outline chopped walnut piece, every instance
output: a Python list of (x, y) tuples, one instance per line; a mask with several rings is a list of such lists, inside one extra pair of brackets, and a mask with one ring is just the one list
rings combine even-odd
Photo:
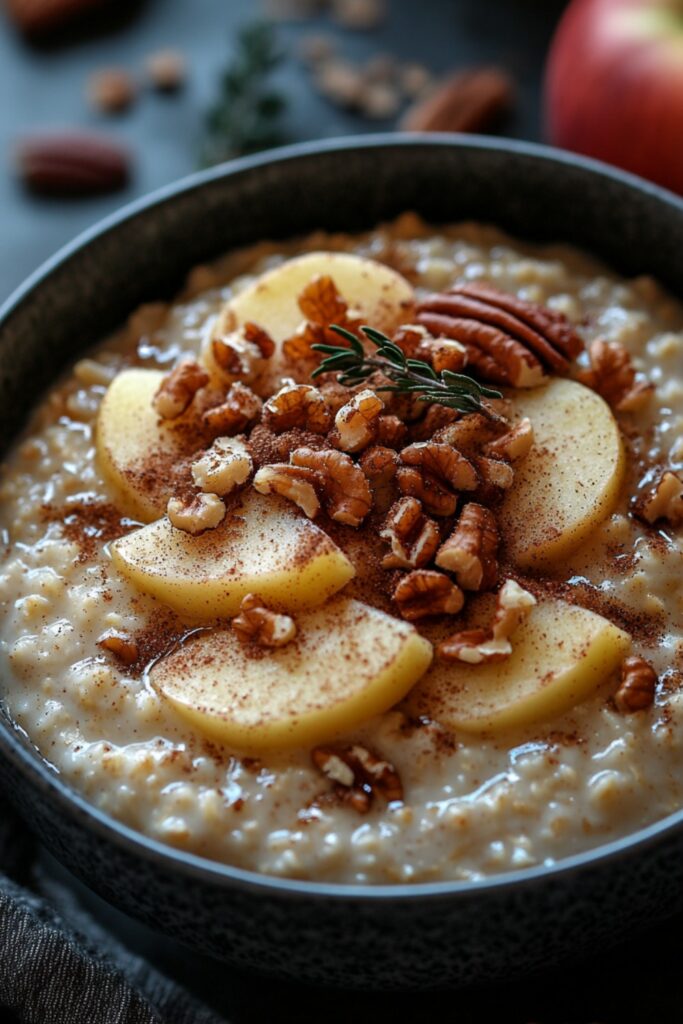
[(403, 802), (404, 792), (399, 774), (393, 765), (359, 744), (348, 747), (317, 747), (312, 750), (311, 757), (313, 763), (334, 785), (334, 794), (342, 803), (347, 803), (359, 813), (366, 813), (370, 808), (374, 798), (379, 797), (388, 803)]
[(320, 474), (310, 469), (284, 464), (270, 464), (261, 467), (254, 476), (253, 485), (258, 492), (266, 495), (272, 493), (277, 494), (295, 503), (309, 519), (313, 519), (321, 509), (317, 491), (322, 489), (322, 479)]
[(225, 402), (207, 410), (203, 413), (202, 420), (209, 429), (225, 436), (233, 436), (243, 432), (254, 422), (259, 418), (262, 408), (262, 401), (252, 390), (240, 381), (236, 381), (230, 387), (227, 393)]
[(634, 506), (635, 513), (647, 523), (653, 524), (658, 520), (663, 519), (673, 525), (680, 525), (683, 521), (683, 482), (675, 472), (665, 471), (651, 488), (636, 499)]
[(262, 371), (266, 361), (273, 353), (275, 349), (274, 342), (264, 330), (252, 322), (248, 322), (240, 326), (234, 326), (224, 334), (210, 339), (210, 352), (216, 367), (229, 380), (241, 379), (251, 383)]
[(400, 449), (404, 443), (407, 436), (407, 427), (396, 415), (380, 415), (377, 420), (377, 431), (375, 440), (378, 445), (394, 449)]
[(339, 293), (332, 278), (327, 275), (321, 275), (313, 278), (300, 294), (297, 301), (306, 322), (298, 329), (292, 337), (284, 341), (282, 348), (285, 358), (293, 362), (319, 357), (311, 346), (317, 343), (330, 342), (338, 346), (342, 343), (340, 337), (329, 329), (331, 324), (336, 324), (351, 330), (356, 330), (357, 320), (349, 314), (348, 305)]
[(214, 493), (200, 493), (187, 500), (175, 497), (170, 498), (167, 507), (167, 513), (172, 526), (179, 530), (195, 535), (217, 527), (225, 517), (226, 507), (222, 500)]
[(274, 353), (276, 348), (275, 343), (270, 335), (264, 329), (254, 322), (249, 321), (243, 325), (242, 331), (245, 341), (254, 345), (257, 347), (263, 359), (269, 359)]
[(428, 616), (448, 614), (455, 615), (463, 608), (464, 596), (461, 590), (445, 574), (425, 569), (417, 569), (404, 576), (394, 590), (393, 597), (403, 618), (412, 621)]
[(240, 613), (231, 621), (232, 628), (240, 641), (254, 643), (264, 647), (283, 647), (293, 640), (297, 631), (295, 622), (290, 616), (274, 612), (267, 608), (259, 597), (253, 594), (247, 594), (243, 599), (240, 606)]
[(206, 385), (209, 380), (209, 376), (205, 369), (193, 358), (184, 358), (178, 362), (172, 371), (163, 378), (159, 387), (153, 398), (152, 403), (155, 410), (162, 419), (175, 419), (185, 412), (192, 402), (197, 391)]
[(418, 442), (404, 449), (399, 455), (403, 464), (396, 475), (399, 487), (405, 495), (419, 498), (428, 513), (440, 516), (453, 515), (457, 506), (457, 498), (454, 492), (460, 490), (473, 490), (479, 482), (478, 473), (466, 457), (449, 445), (432, 442)]
[(440, 428), (433, 438), (435, 442), (451, 445), (463, 454), (470, 457), (481, 452), (484, 446), (500, 435), (501, 431), (499, 426), (480, 413), (473, 413), (462, 417), (451, 423)]
[(334, 520), (357, 528), (372, 508), (372, 495), (368, 481), (360, 467), (354, 464), (349, 455), (332, 449), (315, 451), (309, 448), (303, 447), (295, 450), (291, 456), (291, 465), (307, 468), (318, 473), (322, 482), (321, 489), (327, 513)]
[(202, 491), (224, 496), (245, 483), (253, 470), (253, 463), (248, 448), (244, 442), (235, 438), (219, 437), (191, 466), (191, 471), (194, 482)]
[(426, 414), (411, 427), (410, 433), (412, 441), (430, 441), (435, 440), (435, 434), (458, 419), (459, 413), (455, 410), (435, 403), (426, 407)]
[(603, 339), (596, 339), (590, 346), (589, 353), (591, 364), (590, 369), (584, 370), (577, 376), (580, 381), (599, 393), (616, 412), (637, 412), (644, 408), (651, 397), (654, 388), (652, 384), (643, 378), (639, 379), (628, 352), (619, 342), (609, 342)]
[(498, 438), (485, 444), (483, 448), (483, 454), (492, 459), (500, 459), (513, 463), (525, 457), (530, 451), (534, 441), (534, 433), (532, 424), (528, 418), (524, 418), (509, 431)]
[(448, 370), (452, 372), (462, 372), (468, 361), (467, 350), (464, 345), (454, 339), (442, 338), (435, 338), (425, 342), (420, 350), (420, 357), (427, 357), (426, 361), (430, 362), (434, 370), (438, 373), (444, 370)]
[(353, 453), (361, 451), (375, 440), (378, 428), (378, 421), (384, 407), (383, 401), (370, 389), (364, 389), (353, 396), (345, 405), (340, 408), (335, 417), (335, 427), (328, 438), (334, 446), (346, 452)]
[(127, 633), (115, 630), (109, 630), (97, 639), (97, 645), (103, 649), (111, 653), (124, 664), (128, 666), (133, 664), (137, 661), (139, 653), (138, 646), (135, 640)]
[(512, 580), (507, 580), (499, 592), (496, 609), (491, 628), (487, 629), (479, 628), (458, 632), (438, 645), (437, 652), (440, 658), (447, 661), (458, 661), (470, 664), (499, 662), (508, 658), (512, 652), (511, 636), (528, 615), (536, 602), (535, 597)]
[(472, 462), (478, 473), (482, 484), (489, 488), (508, 490), (514, 482), (514, 470), (508, 462), (483, 456), (471, 456)]
[(657, 680), (657, 674), (651, 665), (644, 659), (638, 656), (630, 656), (622, 664), (620, 685), (614, 697), (615, 705), (620, 712), (631, 713), (647, 709), (653, 704)]
[(392, 506), (379, 536), (389, 541), (391, 552), (383, 557), (382, 564), (383, 568), (407, 568), (412, 569), (424, 567), (433, 559), (439, 544), (440, 536), (437, 524), (423, 513), (421, 502), (417, 499), (412, 497), (403, 497)]
[(495, 518), (491, 510), (471, 501), (463, 507), (458, 523), (450, 537), (441, 545), (435, 560), (439, 567), (454, 573), (459, 584), (463, 589), (476, 591), (489, 590), (495, 585), (498, 573), (497, 556), (499, 541), (499, 534)]
[(324, 397), (318, 389), (309, 385), (288, 382), (266, 402), (263, 408), (263, 424), (277, 434), (296, 428), (308, 430), (313, 433), (325, 434), (330, 427), (332, 419), (331, 414)]

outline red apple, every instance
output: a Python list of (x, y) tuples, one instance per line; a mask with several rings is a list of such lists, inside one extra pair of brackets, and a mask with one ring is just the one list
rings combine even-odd
[(560, 23), (550, 49), (545, 84), (546, 133), (553, 144), (595, 157), (641, 175), (683, 194), (683, 0), (572, 0)]

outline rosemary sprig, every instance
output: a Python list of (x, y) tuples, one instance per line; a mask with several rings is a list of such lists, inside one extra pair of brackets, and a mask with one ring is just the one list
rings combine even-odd
[(283, 55), (277, 44), (273, 27), (265, 22), (256, 22), (241, 28), (236, 37), (236, 51), (230, 64), (223, 73), (217, 98), (206, 114), (206, 136), (203, 152), (203, 163), (208, 166), (236, 156), (276, 146), (284, 141), (279, 128), (279, 120), (286, 107), (286, 100), (281, 93), (269, 85), (269, 77), (282, 61)]
[(479, 411), (494, 421), (503, 421), (485, 400), (503, 397), (501, 392), (484, 386), (468, 375), (445, 370), (439, 374), (427, 363), (421, 360), (408, 358), (398, 345), (380, 331), (364, 325), (359, 329), (376, 347), (376, 356), (368, 356), (361, 342), (353, 333), (338, 325), (331, 325), (330, 329), (348, 342), (348, 347), (325, 344), (312, 344), (314, 350), (324, 353), (326, 357), (312, 374), (313, 378), (328, 372), (337, 372), (340, 384), (352, 386), (360, 383), (378, 370), (393, 383), (375, 389), (379, 391), (412, 394), (419, 400), (426, 403), (443, 405), (466, 414)]

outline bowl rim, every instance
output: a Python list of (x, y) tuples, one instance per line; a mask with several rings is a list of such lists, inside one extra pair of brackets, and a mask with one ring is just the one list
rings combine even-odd
[[(519, 890), (536, 884), (539, 880), (560, 882), (570, 875), (620, 860), (658, 844), (662, 837), (683, 830), (683, 808), (627, 835), (549, 864), (543, 863), (474, 880), (453, 880), (383, 884), (325, 882), (277, 877), (216, 861), (166, 845), (126, 825), (95, 806), (62, 779), (25, 732), (4, 713), (0, 715), (0, 747), (3, 755), (49, 799), (55, 797), (65, 812), (103, 839), (123, 848), (126, 853), (156, 861), (181, 874), (223, 888), (234, 888), (282, 898), (306, 898), (352, 902), (387, 901), (408, 902), (449, 898), (473, 899), (482, 894), (510, 887)], [(536, 143), (488, 136), (416, 133), (377, 133), (297, 143), (238, 159), (184, 177), (136, 199), (86, 229), (48, 258), (0, 305), (0, 329), (45, 278), (96, 239), (104, 237), (128, 220), (223, 178), (237, 177), (257, 169), (347, 150), (409, 148), (500, 151), (583, 171), (612, 181), (683, 212), (683, 198), (659, 186), (597, 160)]]

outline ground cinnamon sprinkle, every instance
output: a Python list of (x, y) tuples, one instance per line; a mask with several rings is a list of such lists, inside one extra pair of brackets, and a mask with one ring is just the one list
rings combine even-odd
[(136, 632), (133, 637), (138, 649), (138, 656), (134, 663), (127, 668), (127, 673), (135, 677), (141, 676), (157, 660), (168, 653), (181, 642), (188, 632), (188, 627), (178, 617), (168, 610), (155, 609), (149, 616), (143, 629)]
[(69, 541), (78, 545), (80, 551), (78, 563), (89, 561), (97, 555), (102, 545), (117, 539), (135, 529), (139, 524), (125, 516), (112, 504), (96, 497), (92, 494), (86, 493), (69, 498), (63, 505), (44, 504), (41, 509), (41, 517), (44, 522), (56, 522), (61, 525), (64, 538)]

